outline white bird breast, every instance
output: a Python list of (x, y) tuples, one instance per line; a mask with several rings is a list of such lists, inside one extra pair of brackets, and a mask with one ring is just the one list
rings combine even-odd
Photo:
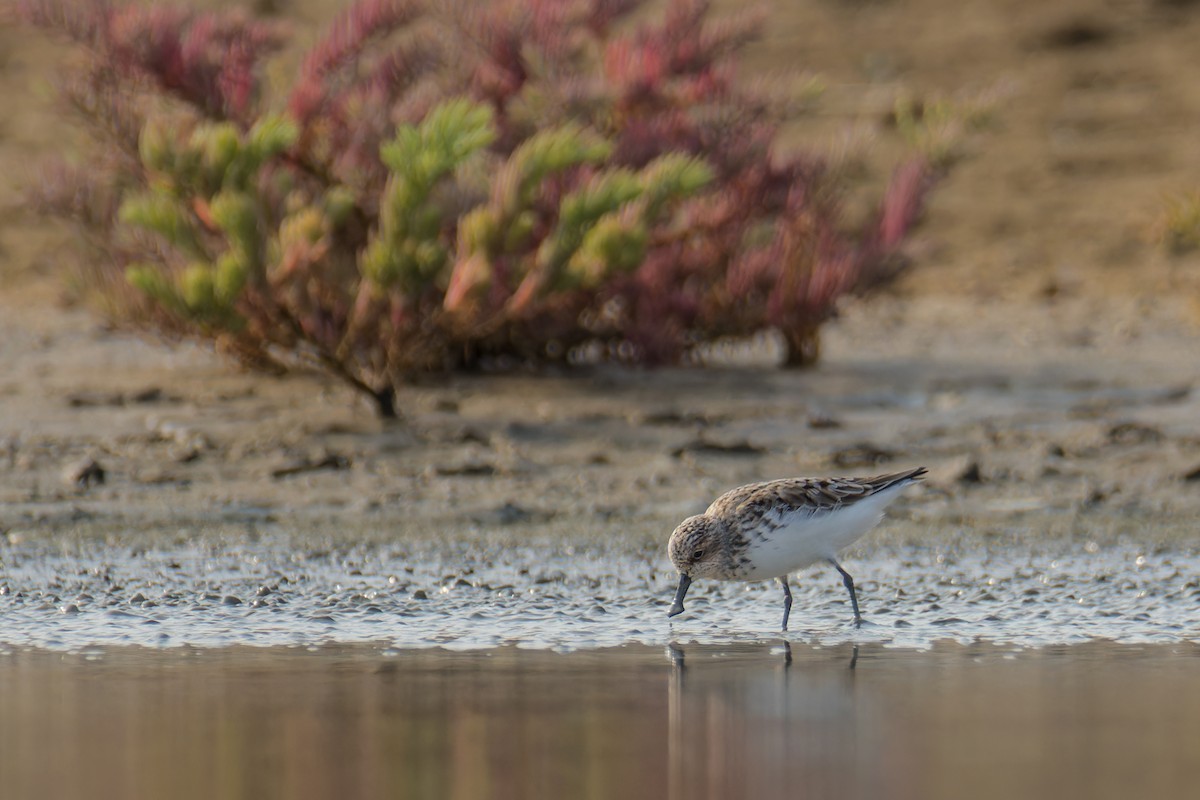
[(835, 558), (838, 552), (852, 544), (881, 522), (885, 508), (904, 486), (897, 486), (845, 506), (830, 511), (814, 513), (801, 510), (792, 512), (774, 511), (763, 516), (769, 530), (765, 538), (752, 543), (748, 555), (751, 560), (740, 579), (748, 581), (780, 577), (820, 561)]

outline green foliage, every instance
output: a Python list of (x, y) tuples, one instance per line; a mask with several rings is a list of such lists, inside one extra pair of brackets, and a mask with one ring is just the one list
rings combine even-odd
[(166, 276), (157, 264), (133, 264), (126, 268), (126, 277), (130, 284), (159, 303), (169, 311), (179, 316), (186, 316), (189, 310), (178, 289), (172, 280)]
[(953, 98), (937, 94), (920, 100), (908, 94), (897, 98), (892, 112), (897, 131), (903, 140), (926, 157), (934, 167), (945, 169), (961, 158), (967, 136), (994, 123), (996, 105), (1002, 89), (995, 88), (975, 94), (962, 94)]
[(326, 190), (323, 197), (322, 206), (323, 211), (333, 227), (340, 227), (345, 224), (355, 212), (357, 200), (353, 191), (344, 186), (332, 186)]
[(222, 307), (231, 307), (246, 284), (251, 272), (251, 268), (246, 256), (240, 252), (229, 251), (219, 257), (215, 266), (215, 273), (213, 277), (215, 299)]
[(610, 212), (599, 217), (586, 232), (579, 247), (572, 255), (566, 266), (564, 282), (568, 285), (591, 289), (601, 286), (613, 272), (630, 272), (642, 263), (649, 240), (649, 228), (632, 207), (624, 212)]
[(569, 194), (563, 199), (559, 211), (558, 224), (539, 249), (536, 265), (556, 278), (563, 265), (574, 255), (588, 232), (603, 216), (638, 197), (642, 192), (641, 183), (632, 171), (625, 169), (618, 169), (599, 174), (592, 182)]
[(521, 209), (528, 206), (533, 199), (533, 193), (548, 176), (580, 165), (598, 165), (604, 163), (612, 154), (612, 145), (597, 134), (575, 123), (568, 123), (563, 125), (537, 132), (516, 148), (497, 177), (495, 206), (503, 221), (515, 219)]
[(1164, 246), (1172, 253), (1179, 255), (1187, 253), (1200, 248), (1200, 191), (1170, 197), (1166, 200), (1164, 212), (1157, 226), (1157, 236)]
[(558, 224), (539, 250), (538, 265), (550, 274), (549, 284), (556, 288), (597, 288), (615, 271), (627, 272), (642, 263), (649, 238), (648, 226), (658, 218), (667, 204), (677, 202), (703, 189), (712, 179), (712, 170), (700, 160), (676, 154), (669, 154), (653, 161), (641, 170), (616, 169), (600, 173), (588, 184), (564, 198), (559, 211)]
[[(189, 152), (184, 156), (199, 155), (199, 169), (191, 182), (203, 195), (210, 196), (219, 191), (228, 178), (245, 170), (236, 164), (242, 145), (237, 127), (231, 123), (217, 123), (201, 126), (194, 131), (189, 142)], [(191, 170), (167, 169), (161, 171), (174, 173), (185, 180)], [(148, 169), (153, 165), (146, 163)]]
[(494, 141), (493, 114), (489, 107), (474, 104), (463, 98), (457, 98), (436, 106), (418, 126), (408, 125), (399, 128), (393, 141), (384, 145), (381, 150), (382, 160), (390, 169), (410, 183), (422, 186), (429, 186), (462, 164), (467, 158)]
[[(297, 223), (289, 216), (272, 225), (268, 208), (275, 204), (271, 195), (279, 186), (263, 179), (277, 174), (275, 160), (297, 141), (298, 127), (284, 116), (267, 115), (245, 130), (228, 121), (201, 122), (188, 131), (181, 120), (151, 116), (139, 136), (139, 157), (151, 188), (131, 193), (122, 201), (117, 217), (121, 223), (157, 237), (163, 246), (180, 254), (181, 264), (142, 262), (126, 269), (127, 281), (182, 324), (194, 324), (209, 330), (243, 331), (246, 320), (236, 307), (246, 285), (263, 280), (266, 252), (274, 256), (271, 266), (277, 269), (290, 252), (288, 237), (294, 238)], [(326, 196), (330, 210), (344, 220), (352, 210), (354, 200), (343, 187), (331, 187)], [(322, 236), (327, 228), (324, 215), (317, 213)]]
[(256, 261), (260, 246), (259, 217), (255, 199), (247, 191), (223, 190), (212, 199), (210, 206), (211, 217), (216, 225), (225, 235), (230, 247), (240, 253), (249, 261)]
[(188, 253), (197, 254), (203, 253), (191, 216), (179, 200), (160, 191), (145, 191), (130, 195), (122, 202), (117, 215), (121, 222), (144, 231), (157, 234), (165, 239), (172, 245)]
[(245, 138), (242, 150), (245, 152), (249, 170), (253, 171), (259, 168), (268, 160), (286, 151), (296, 143), (300, 132), (296, 123), (285, 116), (272, 114), (264, 117), (253, 125)]
[[(362, 256), (363, 274), (382, 290), (395, 286), (414, 293), (433, 283), (451, 284), (451, 251), (442, 232), (458, 227), (454, 265), (462, 265), (458, 282), (459, 292), (475, 291), (490, 284), (493, 258), (525, 249), (537, 220), (538, 191), (549, 177), (578, 167), (602, 165), (613, 151), (610, 142), (577, 124), (569, 123), (537, 132), (516, 149), (499, 169), (491, 204), (473, 209), (457, 220), (449, 218), (433, 196), (439, 184), (463, 169), (467, 162), (496, 139), (493, 116), (488, 107), (457, 99), (434, 108), (420, 125), (400, 127), (394, 140), (383, 146), (381, 156), (391, 172), (381, 206), (379, 231)], [(589, 183), (562, 198), (557, 209), (555, 225), (532, 259), (523, 260), (518, 273), (536, 269), (541, 286), (559, 288), (596, 287), (615, 266), (627, 271), (642, 261), (647, 238), (644, 218), (657, 217), (665, 205), (700, 190), (711, 178), (711, 171), (696, 159), (675, 155), (660, 158), (640, 172), (622, 168), (600, 170)], [(629, 222), (610, 219), (589, 243), (589, 231), (607, 216), (645, 194), (647, 199)], [(586, 242), (588, 251), (565, 269)]]
[(711, 184), (715, 177), (711, 168), (704, 162), (696, 158), (676, 153), (671, 153), (660, 157), (647, 166), (643, 171), (641, 178), (647, 206), (647, 216), (652, 219), (659, 217), (665, 206), (682, 198), (692, 196)]
[(394, 140), (382, 146), (381, 158), (391, 171), (381, 206), (379, 230), (364, 252), (362, 263), (364, 275), (383, 290), (396, 285), (406, 291), (418, 291), (439, 275), (447, 263), (448, 251), (438, 240), (446, 222), (444, 211), (431, 196), (438, 184), (464, 165), (467, 160), (495, 139), (491, 109), (457, 98), (434, 108), (420, 124), (399, 127)]

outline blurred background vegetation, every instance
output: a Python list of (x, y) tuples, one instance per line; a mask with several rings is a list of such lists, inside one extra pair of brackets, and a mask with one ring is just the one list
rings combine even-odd
[[(72, 297), (90, 296), (117, 323), (209, 340), (258, 369), (316, 364), (372, 396), (382, 414), (396, 413), (395, 389), (424, 372), (600, 358), (651, 364), (687, 361), (698, 344), (770, 330), (782, 335), (786, 363), (807, 364), (819, 355), (819, 329), (845, 295), (891, 282), (911, 262), (904, 288), (1037, 298), (1065, 291), (1194, 289), (1197, 156), (1181, 135), (1198, 97), (1186, 79), (1186, 30), (1196, 22), (1187, 5), (1148, 2), (1110, 9), (1082, 2), (1028, 11), (1017, 1), (973, 16), (937, 5), (819, 3), (729, 16), (720, 3), (603, 1), (466, 3), (364, 2), (343, 8), (321, 3), (100, 7), (44, 0), (17, 4), (1, 34), (11, 46), (0, 74), (16, 103), (3, 153), (17, 168), (2, 199), (15, 208), (34, 186), (34, 209), (73, 223), (88, 254), (71, 273)], [(9, 277), (62, 269), (61, 232), (19, 213), (1, 229)], [(420, 177), (395, 168), (451, 144), (422, 121), (459, 99), (490, 115), (476, 142)], [(576, 154), (520, 174), (532, 137), (574, 125)], [(691, 179), (652, 178), (633, 176), (661, 155), (691, 160)], [(43, 27), (48, 38), (22, 38), (17, 19)], [(938, 177), (919, 238), (909, 233)]]
[(95, 6), (60, 0), (28, 0), (17, 5), (19, 18), (78, 48), (56, 83), (61, 102), (95, 140), (79, 157), (53, 158), (33, 184), (31, 207), (71, 225), (81, 250), (74, 273), (79, 293), (96, 297), (114, 324), (212, 341), (253, 367), (277, 371), (298, 363), (316, 365), (372, 397), (383, 416), (396, 416), (396, 390), (422, 373), (598, 359), (655, 365), (686, 360), (698, 345), (771, 331), (781, 336), (788, 365), (810, 364), (819, 354), (819, 330), (844, 295), (889, 283), (908, 261), (901, 249), (933, 183), (957, 157), (960, 141), (985, 113), (947, 100), (897, 99), (892, 119), (908, 148), (872, 209), (855, 222), (845, 211), (852, 153), (815, 145), (779, 147), (781, 127), (812, 94), (812, 83), (794, 94), (794, 67), (772, 84), (739, 80), (736, 56), (758, 37), (763, 15), (719, 16), (706, 1), (674, 0), (655, 10), (636, 0), (492, 2), (427, 6), (415, 0), (360, 0), (335, 16), (302, 53), (291, 85), (271, 86), (268, 60), (292, 41), (294, 28), (235, 8), (215, 11), (151, 5)]

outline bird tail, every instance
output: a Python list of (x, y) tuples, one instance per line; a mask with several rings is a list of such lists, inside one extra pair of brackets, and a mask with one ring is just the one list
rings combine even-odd
[(921, 480), (927, 473), (927, 469), (923, 467), (918, 467), (910, 470), (878, 476), (865, 481), (872, 486), (872, 493), (881, 492), (893, 487), (905, 485)]

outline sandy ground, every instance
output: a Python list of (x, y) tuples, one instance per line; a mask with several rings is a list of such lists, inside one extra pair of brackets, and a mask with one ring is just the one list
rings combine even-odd
[[(926, 463), (935, 473), (924, 493), (912, 493), (903, 512), (916, 536), (931, 526), (954, 532), (1156, 536), (1174, 530), (1187, 535), (1200, 505), (1200, 394), (1194, 390), (1195, 373), (1179, 366), (1192, 334), (1176, 316), (1135, 306), (1100, 319), (1085, 301), (1037, 309), (997, 304), (985, 314), (963, 301), (883, 298), (858, 307), (829, 332), (826, 362), (808, 373), (752, 368), (652, 373), (602, 369), (583, 375), (455, 379), (406, 394), (404, 421), (386, 425), (346, 391), (311, 375), (273, 381), (230, 371), (224, 363), (196, 349), (166, 349), (102, 330), (86, 313), (7, 308), (0, 332), (0, 414), (1, 526), (12, 535), (84, 526), (115, 530), (227, 523), (388, 532), (466, 533), (504, 528), (665, 536), (675, 520), (702, 508), (718, 492), (742, 482), (794, 474), (861, 474)], [(104, 481), (84, 487), (77, 466), (89, 457), (104, 470)]]
[[(402, 422), (385, 425), (347, 391), (316, 375), (272, 379), (245, 374), (197, 347), (168, 347), (110, 331), (89, 312), (61, 304), (61, 233), (20, 213), (20, 186), (36, 158), (50, 150), (76, 152), (78, 140), (53, 114), (46, 86), (58, 51), (16, 30), (0, 28), (0, 176), (0, 482), (0, 532), (18, 538), (54, 531), (192, 530), (205, 525), (309, 527), (393, 535), (541, 530), (569, 534), (627, 534), (649, 541), (665, 537), (674, 521), (740, 482), (797, 474), (862, 474), (926, 463), (934, 476), (899, 507), (893, 535), (1039, 535), (1169, 537), (1192, 535), (1200, 501), (1200, 259), (1166, 257), (1147, 238), (1166, 194), (1200, 185), (1199, 4), (1178, 2), (956, 3), (917, 1), (780, 4), (748, 67), (761, 72), (789, 61), (824, 75), (825, 98), (789, 135), (826, 141), (855, 123), (879, 129), (878, 162), (892, 155), (884, 117), (894, 94), (1008, 89), (995, 127), (971, 139), (965, 158), (938, 190), (913, 249), (917, 263), (889, 293), (850, 303), (825, 336), (822, 365), (808, 372), (782, 372), (763, 364), (699, 371), (632, 372), (602, 368), (582, 374), (453, 378), (404, 393)], [(302, 21), (324, 13), (304, 6), (293, 11)]]

